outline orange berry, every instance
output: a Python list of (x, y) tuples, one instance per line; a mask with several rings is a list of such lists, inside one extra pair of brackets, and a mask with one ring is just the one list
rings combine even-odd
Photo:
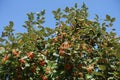
[(55, 38), (53, 38), (53, 42), (57, 42), (58, 41), (57, 37)]
[(39, 64), (42, 66), (43, 66), (47, 63), (43, 60), (40, 60)]
[(9, 55), (8, 54), (4, 56), (3, 61), (7, 61), (9, 59)]
[(92, 69), (90, 68), (86, 68), (87, 72), (90, 73), (92, 72)]
[(84, 76), (82, 72), (79, 73), (79, 74), (82, 79), (83, 77)]
[(59, 34), (58, 37), (58, 39), (63, 39), (63, 35)]
[(0, 47), (0, 50), (4, 49), (2, 48), (4, 47)]
[(74, 77), (78, 77), (79, 74), (76, 70), (74, 73)]
[(83, 66), (80, 62), (78, 65), (78, 68), (81, 68)]
[(75, 41), (76, 37), (74, 36), (73, 35), (71, 40), (74, 41)]
[(92, 72), (94, 68), (94, 64), (90, 64), (92, 65), (89, 65), (86, 69), (88, 73), (91, 73)]
[(14, 49), (12, 51), (13, 55), (17, 56), (18, 57), (20, 53), (20, 52)]
[(29, 52), (28, 54), (27, 52), (27, 57), (30, 59), (32, 59), (34, 56), (33, 52)]
[(88, 48), (87, 51), (89, 53), (91, 53), (93, 51), (92, 48)]
[(65, 42), (60, 46), (64, 49), (66, 49), (70, 48), (71, 44), (70, 46), (70, 42)]
[(47, 66), (45, 70), (47, 71), (45, 73), (47, 74), (53, 71), (52, 70), (49, 66), (48, 67)]
[(18, 60), (21, 62), (19, 63), (25, 64), (27, 62), (22, 58)]
[(36, 72), (36, 68), (32, 67), (34, 68), (31, 68), (31, 70), (34, 74)]
[(120, 65), (120, 61), (116, 63), (118, 64), (116, 65)]
[(61, 49), (60, 48), (59, 53), (60, 56), (64, 56), (65, 55), (65, 51)]
[(82, 49), (86, 49), (87, 44), (86, 43), (82, 43), (84, 44), (81, 44)]
[(42, 76), (42, 80), (48, 80), (48, 77), (46, 76)]
[(71, 65), (69, 64), (65, 64), (64, 68), (66, 69), (64, 70), (70, 70), (71, 69)]
[(46, 55), (49, 53), (46, 51), (44, 51), (43, 54)]

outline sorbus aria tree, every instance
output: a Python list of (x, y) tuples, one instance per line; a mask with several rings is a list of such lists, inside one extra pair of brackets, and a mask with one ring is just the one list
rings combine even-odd
[(78, 8), (76, 3), (75, 6), (71, 8), (67, 7), (63, 10), (60, 9), (60, 8), (55, 11), (53, 11), (54, 17), (56, 20), (56, 28), (52, 29), (48, 27), (44, 27), (43, 24), (45, 21), (44, 13), (45, 15), (45, 10), (44, 10), (39, 13), (32, 13), (32, 12), (27, 14), (28, 18), (28, 19), (23, 26), (27, 31), (22, 33), (22, 32), (14, 34), (14, 30), (13, 28), (14, 24), (11, 20), (9, 24), (9, 25), (5, 27), (0, 38), (0, 79), (3, 80), (9, 79), (10, 80), (109, 80), (120, 79), (120, 38), (116, 36), (115, 30), (112, 26), (114, 21), (115, 21), (115, 18), (112, 18), (108, 15), (106, 15), (106, 18), (102, 20), (99, 19), (98, 14), (93, 20), (89, 20), (88, 12), (88, 8), (87, 8), (84, 3), (81, 8)]

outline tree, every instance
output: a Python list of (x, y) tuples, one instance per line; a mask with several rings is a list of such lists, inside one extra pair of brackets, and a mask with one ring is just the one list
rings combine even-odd
[[(95, 80), (99, 79), (101, 80), (120, 79), (120, 38), (116, 36), (115, 30), (112, 26), (114, 21), (115, 21), (115, 18), (112, 18), (108, 15), (106, 15), (106, 19), (101, 21), (99, 19), (98, 15), (92, 20), (88, 20), (88, 9), (84, 3), (80, 9), (79, 9), (75, 3), (75, 6), (71, 8), (67, 7), (63, 10), (62, 11), (59, 7), (56, 11), (53, 11), (54, 17), (56, 20), (56, 26), (58, 26), (54, 29), (49, 28), (42, 25), (45, 21), (45, 16), (44, 18), (45, 11), (46, 10), (44, 10), (39, 13), (32, 13), (32, 12), (27, 14), (28, 18), (28, 19), (23, 26), (27, 31), (28, 32), (20, 33), (22, 32), (14, 34), (14, 30), (13, 28), (14, 24), (11, 20), (9, 24), (9, 25), (5, 27), (0, 39), (0, 61), (1, 59), (0, 66), (0, 79), (4, 80), (7, 78), (11, 80), (66, 80), (86, 80), (91, 79)], [(107, 30), (110, 29), (109, 31)]]

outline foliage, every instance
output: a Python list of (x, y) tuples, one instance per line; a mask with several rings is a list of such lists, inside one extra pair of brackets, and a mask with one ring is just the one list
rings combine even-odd
[[(70, 8), (66, 7), (62, 12), (60, 8), (55, 11), (53, 11), (54, 17), (56, 20), (56, 24), (57, 28), (53, 29), (47, 27), (43, 27), (43, 23), (45, 22), (45, 18), (44, 16), (45, 12), (44, 10), (39, 13), (27, 13), (28, 19), (23, 26), (27, 31), (27, 32), (15, 34), (13, 28), (14, 24), (11, 20), (9, 24), (9, 25), (5, 27), (0, 38), (0, 61), (1, 59), (0, 66), (0, 79), (4, 80), (7, 78), (11, 80), (90, 80), (107, 80), (120, 79), (120, 38), (116, 37), (116, 33), (114, 32), (115, 28), (112, 28), (113, 23), (115, 20), (115, 18), (112, 18), (108, 15), (106, 15), (106, 19), (101, 22), (99, 22), (99, 18), (97, 14), (94, 20), (89, 20), (88, 17), (88, 9), (84, 3), (80, 9), (79, 9), (75, 3), (75, 6)], [(107, 31), (110, 27), (111, 31)]]

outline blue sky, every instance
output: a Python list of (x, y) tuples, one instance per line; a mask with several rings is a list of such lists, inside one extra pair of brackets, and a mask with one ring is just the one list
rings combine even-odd
[(55, 21), (52, 14), (52, 10), (57, 10), (55, 9), (60, 8), (64, 9), (67, 6), (71, 7), (74, 6), (75, 3), (78, 3), (79, 7), (81, 6), (83, 2), (86, 4), (89, 9), (90, 19), (91, 17), (91, 19), (95, 17), (95, 14), (98, 14), (101, 19), (104, 19), (106, 14), (108, 14), (112, 17), (115, 17), (116, 19), (116, 20), (113, 26), (114, 26), (118, 35), (120, 36), (120, 0), (0, 0), (0, 35), (3, 29), (3, 25), (4, 26), (8, 25), (9, 21), (14, 21), (15, 27), (14, 25), (14, 30), (15, 28), (16, 32), (20, 32), (24, 31), (22, 27), (22, 24), (23, 26), (25, 20), (27, 20), (27, 18), (26, 14), (29, 12), (38, 12), (44, 9), (46, 10), (46, 21), (45, 25), (49, 27), (55, 27)]

